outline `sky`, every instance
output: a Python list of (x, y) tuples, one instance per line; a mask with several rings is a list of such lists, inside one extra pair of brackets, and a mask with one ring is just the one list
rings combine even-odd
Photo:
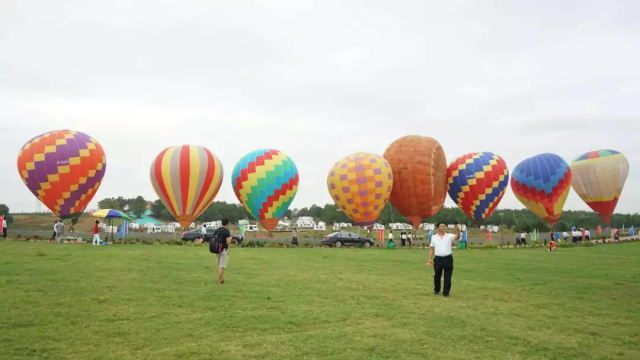
[[(588, 151), (613, 148), (627, 155), (631, 171), (616, 211), (638, 213), (640, 168), (640, 1), (400, 1), (116, 1), (13, 1), (0, 2), (0, 202), (8, 205), (12, 212), (35, 212), (37, 201), (20, 179), (16, 164), (19, 149), (32, 137), (52, 130), (69, 129), (88, 133), (104, 146), (108, 170), (90, 208), (96, 208), (98, 199), (115, 196), (157, 198), (149, 179), (149, 166), (157, 154), (168, 146), (190, 144), (206, 146), (221, 159), (226, 176), (217, 200), (236, 202), (229, 175), (239, 158), (258, 148), (275, 148), (289, 154), (300, 171), (300, 187), (291, 209), (332, 202), (326, 187), (326, 176), (333, 163), (354, 152), (382, 154), (390, 143), (404, 135), (426, 135), (440, 141), (449, 162), (468, 152), (489, 151), (500, 155), (511, 169), (528, 157), (547, 152), (558, 154), (568, 162)], [(509, 188), (498, 208), (523, 208)], [(572, 190), (564, 209), (589, 210)], [(456, 206), (447, 198), (446, 206)]]

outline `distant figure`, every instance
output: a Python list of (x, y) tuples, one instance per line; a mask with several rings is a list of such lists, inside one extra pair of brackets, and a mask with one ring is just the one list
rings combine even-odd
[(614, 237), (615, 241), (619, 241), (620, 240), (620, 236), (619, 229), (616, 228), (615, 230)]
[(207, 234), (207, 229), (204, 223), (201, 230), (202, 239), (204, 240), (206, 238)]
[(100, 221), (96, 220), (94, 225), (93, 232), (93, 240), (92, 245), (100, 245), (101, 239), (100, 240), (99, 229), (99, 222)]
[(298, 234), (296, 229), (294, 227), (292, 234), (292, 245), (298, 246)]
[(555, 240), (551, 240), (549, 244), (549, 251), (556, 251), (556, 242)]
[(390, 231), (388, 236), (388, 240), (389, 242), (393, 242), (394, 238), (393, 231)]
[(56, 241), (55, 239), (56, 244), (59, 244), (60, 242), (60, 238), (64, 232), (64, 223), (61, 221), (63, 220), (59, 220), (55, 227), (56, 231)]
[(401, 232), (401, 246), (404, 247), (405, 247), (407, 239), (407, 236), (405, 232), (403, 232), (405, 231)]
[(568, 232), (564, 231), (562, 235), (563, 236), (563, 240), (566, 241), (567, 241), (567, 240), (569, 236)]
[(574, 243), (578, 243), (579, 232), (578, 231), (574, 229), (573, 231), (572, 229), (572, 242)]
[(55, 240), (57, 237), (57, 225), (58, 221), (57, 219), (54, 223), (53, 228), (53, 233), (51, 239), (50, 237), (50, 242), (55, 242)]
[(522, 232), (521, 235), (521, 243), (522, 245), (526, 245), (526, 232)]
[(521, 234), (520, 232), (516, 232), (516, 242), (515, 247), (520, 246), (521, 240)]
[(411, 232), (410, 231), (407, 235), (407, 242), (409, 246), (413, 246), (412, 245), (413, 236)]
[(585, 238), (588, 242), (590, 239), (590, 232), (589, 230), (585, 230)]
[(6, 239), (7, 237), (8, 224), (7, 223), (6, 217), (3, 217), (2, 223), (3, 229), (3, 238)]
[(554, 235), (555, 235), (554, 238), (554, 239), (556, 242), (557, 243), (560, 239), (560, 232), (556, 231)]
[(581, 241), (585, 241), (586, 239), (586, 231), (583, 227), (581, 230)]

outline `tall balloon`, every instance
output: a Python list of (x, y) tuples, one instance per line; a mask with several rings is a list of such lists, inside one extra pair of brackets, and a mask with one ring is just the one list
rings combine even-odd
[(17, 164), (19, 173), (23, 181), (32, 193), (55, 214), (63, 219), (71, 219), (74, 225), (97, 191), (100, 185), (106, 170), (106, 158), (102, 147), (96, 140), (84, 133), (68, 130), (47, 132), (28, 141), (19, 152)]
[(261, 149), (250, 153), (243, 157), (236, 165), (233, 171), (232, 184), (235, 194), (245, 209), (269, 231), (274, 230), (296, 195), (298, 189), (299, 175), (295, 163), (283, 152), (272, 149)]
[(181, 225), (183, 229), (187, 227), (201, 215), (213, 201), (221, 186), (223, 178), (223, 168), (217, 156), (204, 147), (195, 145), (181, 145), (164, 149), (152, 162), (150, 170), (150, 179), (155, 191), (167, 209)]
[(388, 147), (383, 156), (389, 163), (393, 172), (393, 187), (390, 199), (391, 203), (396, 209), (410, 220), (416, 230), (423, 219), (431, 217), (438, 213), (443, 207), (447, 192), (447, 166), (445, 154), (440, 144), (434, 138), (418, 136), (405, 136), (395, 141)]
[(466, 215), (475, 220), (487, 218), (491, 216), (505, 193), (509, 180), (509, 172), (505, 162), (501, 157), (489, 152), (479, 152), (464, 155), (453, 161), (449, 166), (447, 172), (447, 189), (451, 198), (463, 211)]
[(619, 152), (612, 150), (600, 150), (584, 154), (571, 163), (571, 171), (573, 175), (572, 187), (578, 194), (600, 217), (605, 223), (610, 223), (612, 215), (619, 199), (629, 172), (629, 163), (625, 156)]
[(364, 226), (372, 225), (377, 221), (389, 198), (393, 184), (393, 176), (390, 166), (386, 160), (377, 155), (365, 153), (358, 153), (346, 157), (336, 163), (329, 172), (327, 179), (329, 192), (335, 202), (357, 225)]
[(572, 173), (568, 164), (560, 157), (554, 154), (545, 153), (527, 159), (518, 164), (514, 170), (511, 179), (511, 186), (516, 196), (527, 208), (546, 221), (553, 225), (557, 223), (561, 215), (564, 204), (569, 193), (572, 177)]

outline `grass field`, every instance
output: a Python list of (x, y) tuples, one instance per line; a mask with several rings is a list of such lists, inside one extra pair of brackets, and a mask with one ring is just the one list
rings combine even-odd
[(510, 250), (457, 250), (451, 298), (432, 296), (432, 271), (423, 265), (428, 252), (421, 250), (342, 249), (232, 249), (226, 285), (215, 284), (213, 258), (204, 247), (132, 245), (101, 247), (86, 245), (53, 245), (42, 242), (0, 241), (0, 358), (15, 359), (23, 358), (118, 359), (164, 358), (201, 359), (427, 359), (513, 359), (640, 358), (640, 243), (632, 243), (563, 249), (553, 254), (540, 249)]

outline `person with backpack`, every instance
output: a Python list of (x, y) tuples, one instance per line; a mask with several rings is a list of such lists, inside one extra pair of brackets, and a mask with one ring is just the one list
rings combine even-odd
[[(232, 239), (231, 234), (227, 227), (229, 222), (229, 218), (222, 218), (222, 226), (215, 231), (213, 235), (209, 240), (209, 248), (211, 253), (216, 254), (216, 264), (218, 275), (218, 281), (221, 285), (225, 283), (224, 276), (224, 271), (227, 267), (229, 256), (229, 251), (228, 244)], [(205, 241), (201, 239), (200, 242), (202, 243)]]

